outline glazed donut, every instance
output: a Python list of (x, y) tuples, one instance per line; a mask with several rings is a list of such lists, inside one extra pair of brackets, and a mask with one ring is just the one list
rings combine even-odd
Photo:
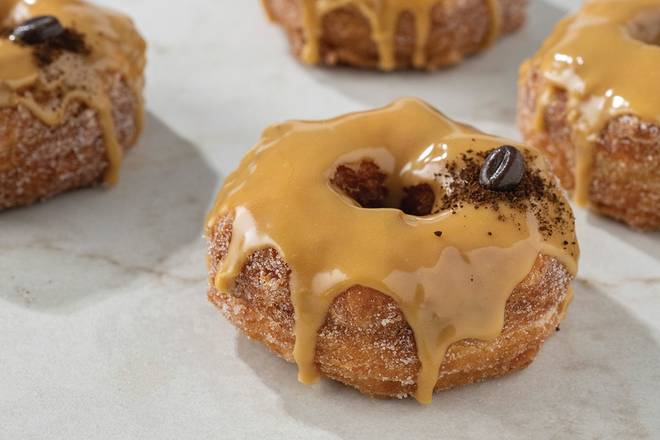
[(510, 33), (521, 27), (525, 20), (526, 0), (424, 0), (412, 2), (405, 0), (263, 0), (263, 4), (271, 20), (283, 27), (296, 55), (306, 64), (345, 65), (386, 70), (401, 68), (411, 68), (431, 70), (458, 63), (466, 56), (476, 53), (493, 44), (501, 35)]
[(0, 111), (0, 210), (36, 202), (69, 190), (104, 183), (110, 185), (116, 182), (123, 152), (135, 144), (141, 130), (144, 110), (142, 94), (145, 59), (145, 43), (128, 18), (81, 0), (8, 0), (0, 5)]
[(660, 0), (599, 0), (587, 2), (578, 13), (563, 20), (536, 55), (522, 66), (519, 81), (519, 126), (526, 142), (545, 152), (565, 188), (573, 191), (577, 202), (607, 216), (626, 223), (635, 229), (660, 229), (660, 46)]
[(434, 391), (498, 376), (527, 366), (563, 317), (571, 296), (569, 284), (576, 272), (578, 252), (571, 209), (545, 167), (545, 162), (533, 149), (502, 145), (506, 142), (450, 120), (423, 102), (405, 98), (383, 109), (316, 122), (290, 122), (270, 127), (225, 183), (208, 218), (206, 232), (209, 244), (209, 299), (245, 334), (261, 342), (286, 360), (297, 362), (300, 380), (308, 384), (321, 375), (340, 381), (370, 395), (397, 397), (415, 395), (420, 402), (429, 402)]

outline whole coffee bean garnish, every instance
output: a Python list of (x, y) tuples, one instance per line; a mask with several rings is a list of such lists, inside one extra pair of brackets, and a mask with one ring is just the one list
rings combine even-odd
[(39, 16), (30, 19), (22, 23), (15, 28), (10, 35), (10, 39), (24, 44), (31, 45), (40, 44), (57, 37), (61, 35), (65, 32), (65, 28), (61, 24), (58, 19), (52, 16)]
[(504, 145), (490, 152), (486, 158), (481, 168), (480, 175), (480, 184), (487, 189), (494, 191), (509, 191), (513, 190), (520, 184), (525, 172), (524, 158), (521, 152), (517, 148), (508, 145)]

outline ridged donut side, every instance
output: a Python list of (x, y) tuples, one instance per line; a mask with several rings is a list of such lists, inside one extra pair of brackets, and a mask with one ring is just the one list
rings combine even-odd
[[(427, 59), (426, 68), (432, 70), (459, 63), (463, 58), (481, 51), (491, 29), (491, 12), (486, 0), (449, 0), (436, 3), (431, 12), (432, 23), (426, 49)], [(322, 34), (320, 38), (320, 53), (322, 62), (327, 65), (348, 65), (364, 68), (379, 68), (378, 48), (372, 39), (371, 28), (368, 20), (355, 6), (345, 6), (332, 11), (325, 15), (322, 21)], [(285, 31), (294, 53), (299, 57), (305, 44), (299, 0), (265, 0), (272, 17)], [(415, 43), (415, 23), (413, 15), (409, 13), (401, 13), (394, 35), (396, 67), (402, 69), (412, 68)], [(502, 15), (501, 34), (509, 34), (520, 28), (525, 23), (527, 0), (500, 0)]]
[[(25, 107), (20, 105), (0, 108), (0, 210), (29, 204), (48, 199), (56, 195), (71, 190), (101, 184), (109, 162), (98, 111), (80, 100), (72, 101), (65, 109), (62, 123), (50, 126), (44, 123)], [(137, 141), (139, 126), (138, 115), (141, 99), (121, 75), (114, 72), (103, 72), (103, 80), (112, 108), (116, 138), (124, 151), (130, 149)], [(46, 107), (58, 105), (60, 97), (44, 94), (37, 90), (26, 91), (36, 97), (42, 96), (40, 104)]]
[[(589, 186), (589, 200), (593, 210), (641, 230), (660, 230), (660, 126), (633, 115), (621, 115), (610, 119), (596, 138), (594, 158)], [(532, 62), (527, 69), (523, 69), (519, 82), (518, 113), (518, 124), (525, 141), (545, 153), (553, 169), (566, 189), (573, 190), (575, 185), (576, 148), (572, 141), (573, 129), (568, 117), (568, 96), (567, 91), (547, 83), (537, 62)], [(541, 128), (537, 122), (537, 110), (542, 94), (549, 86), (555, 90), (544, 105)]]
[[(339, 295), (330, 308), (325, 324), (318, 333), (316, 364), (323, 375), (353, 387), (368, 395), (386, 397), (403, 397), (414, 394), (419, 363), (413, 332), (395, 302), (382, 292), (355, 285)], [(553, 334), (563, 315), (568, 299), (571, 277), (566, 268), (554, 258), (539, 256), (528, 276), (514, 289), (506, 305), (504, 329), (499, 337), (492, 341), (463, 340), (450, 346), (440, 371), (435, 389), (441, 390), (500, 376), (525, 367), (532, 362), (546, 338)], [(293, 362), (294, 332), (294, 313), (289, 287), (290, 268), (275, 249), (261, 249), (247, 256), (246, 263), (237, 278), (235, 290), (228, 292), (216, 291), (213, 282), (217, 269), (227, 254), (232, 233), (232, 215), (224, 215), (209, 232), (209, 300), (217, 306), (229, 320), (249, 337), (260, 342), (289, 362)]]

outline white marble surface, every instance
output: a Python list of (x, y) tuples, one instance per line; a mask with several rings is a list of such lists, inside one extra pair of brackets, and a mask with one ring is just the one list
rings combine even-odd
[(120, 184), (111, 191), (85, 189), (41, 205), (0, 214), (0, 439), (143, 439), (266, 438), (306, 439), (411, 438), (613, 439), (660, 438), (660, 235), (640, 235), (579, 210), (576, 216), (584, 255), (574, 303), (563, 329), (547, 343), (534, 365), (517, 375), (437, 395), (433, 404), (424, 408), (413, 401), (373, 401), (337, 384), (324, 382), (310, 388), (296, 383), (295, 369), (240, 335), (207, 303), (202, 218), (217, 188), (268, 123), (293, 118), (317, 118), (382, 105), (403, 94), (422, 97), (455, 117), (505, 136), (517, 137), (514, 122), (515, 75), (519, 62), (536, 48), (558, 19), (578, 2), (531, 0), (531, 19), (524, 31), (455, 69), (433, 74), (384, 74), (348, 71), (306, 69), (289, 57), (282, 34), (265, 22), (256, 0), (188, 0), (175, 7), (153, 0), (109, 0), (105, 2), (132, 14), (150, 41), (147, 130), (139, 147), (127, 157)]

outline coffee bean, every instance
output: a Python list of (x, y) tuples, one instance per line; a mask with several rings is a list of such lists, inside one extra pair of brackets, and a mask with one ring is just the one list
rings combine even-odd
[(17, 26), (11, 33), (10, 40), (17, 41), (29, 45), (33, 45), (40, 44), (57, 37), (64, 33), (65, 29), (61, 24), (58, 19), (52, 16), (40, 16), (29, 19)]
[(525, 172), (524, 158), (522, 154), (519, 150), (512, 146), (504, 145), (490, 152), (483, 163), (480, 173), (480, 184), (486, 188), (493, 191), (509, 191), (513, 190), (520, 184)]

